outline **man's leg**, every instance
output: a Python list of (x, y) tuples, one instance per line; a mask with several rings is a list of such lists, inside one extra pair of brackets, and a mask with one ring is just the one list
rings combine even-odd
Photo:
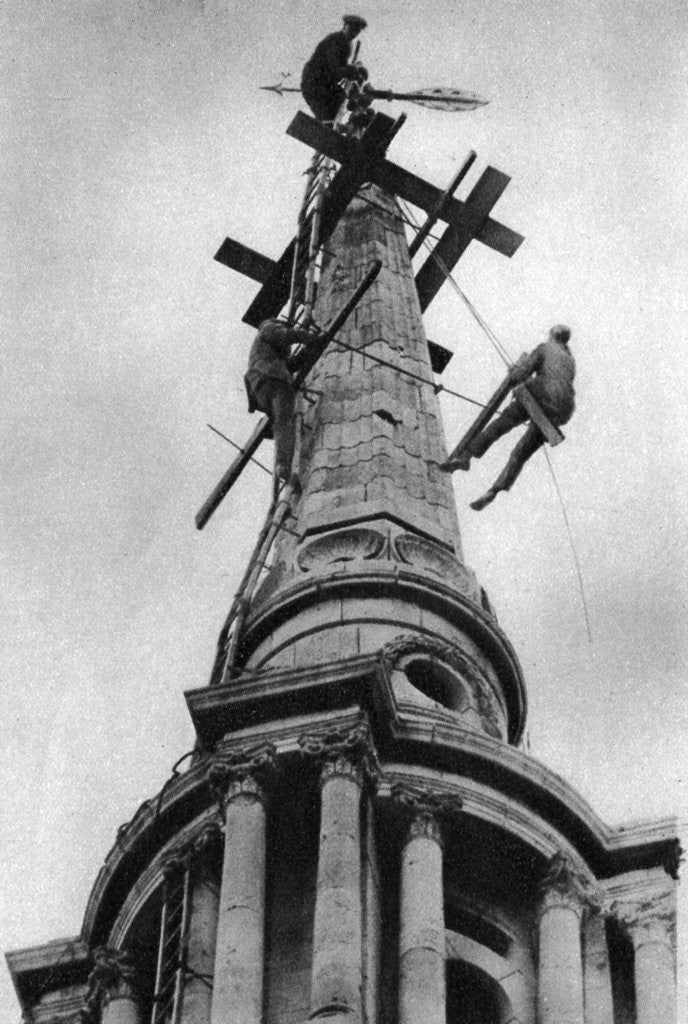
[(253, 388), (258, 408), (269, 417), (275, 442), (275, 484), (280, 480), (287, 481), (290, 476), (294, 449), (295, 433), (295, 397), (293, 389), (287, 381), (267, 378)]
[(288, 383), (280, 381), (272, 381), (271, 407), (275, 436), (275, 472), (277, 477), (285, 482), (290, 479), (293, 458), (295, 437), (295, 398), (293, 389)]
[(527, 414), (521, 405), (513, 400), (509, 405), (463, 448), (457, 457), (440, 465), (440, 469), (446, 472), (453, 472), (457, 470), (468, 471), (472, 457), (480, 458), (499, 438), (527, 419)]
[(493, 485), (483, 496), (470, 504), (474, 510), (480, 510), (490, 503), (501, 490), (508, 491), (516, 480), (526, 462), (543, 444), (545, 439), (535, 424), (531, 424), (512, 452), (506, 466)]
[(473, 457), (479, 458), (501, 437), (527, 420), (527, 414), (524, 408), (517, 401), (512, 401), (501, 413), (486, 426), (484, 430), (473, 439), (469, 446), (469, 454)]

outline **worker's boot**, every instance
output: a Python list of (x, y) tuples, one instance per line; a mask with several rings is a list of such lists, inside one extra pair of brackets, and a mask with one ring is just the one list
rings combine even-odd
[(482, 496), (469, 504), (471, 508), (477, 511), (481, 510), (491, 503), (499, 492), (499, 488), (492, 487)]
[(470, 469), (471, 455), (467, 452), (463, 452), (457, 456), (439, 465), (439, 469), (444, 472), (451, 473), (457, 470), (466, 471)]

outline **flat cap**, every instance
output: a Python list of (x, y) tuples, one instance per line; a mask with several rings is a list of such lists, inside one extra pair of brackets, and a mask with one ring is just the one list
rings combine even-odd
[(367, 23), (365, 19), (357, 15), (350, 15), (348, 14), (343, 16), (342, 22), (350, 24), (355, 25), (363, 29), (367, 28)]

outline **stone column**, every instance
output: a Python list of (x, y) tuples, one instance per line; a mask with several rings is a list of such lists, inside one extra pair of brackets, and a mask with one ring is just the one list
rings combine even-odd
[(584, 877), (574, 869), (568, 857), (558, 852), (551, 860), (548, 872), (541, 886), (541, 894), (538, 910), (539, 941), (538, 978), (538, 1024), (584, 1024), (584, 1008), (581, 927), (583, 912), (591, 895), (591, 888)]
[(217, 931), (211, 1015), (211, 1024), (261, 1024), (263, 1015), (266, 837), (265, 795), (263, 785), (265, 773), (274, 763), (274, 749), (270, 745), (219, 753), (209, 770), (209, 779), (222, 799), (225, 815), (225, 840)]
[(584, 922), (584, 992), (586, 1024), (610, 1024), (613, 1020), (613, 1008), (610, 967), (604, 918), (599, 914), (593, 914)]
[(321, 813), (316, 902), (314, 921), (310, 1019), (326, 1017), (329, 1024), (360, 1021), (362, 1017), (362, 934), (360, 812), (361, 794), (366, 781), (375, 777), (374, 760), (367, 724), (359, 723), (347, 730), (334, 729), (321, 734), (302, 736), (300, 742), (303, 752), (322, 760), (321, 781)]
[(637, 1024), (656, 1024), (660, 1021), (676, 1022), (677, 1012), (676, 982), (672, 936), (675, 917), (670, 894), (639, 901), (614, 903), (612, 910), (625, 927), (633, 943), (635, 954), (634, 978), (635, 982)]
[(399, 1024), (446, 1024), (445, 956), (446, 950), (444, 915), (443, 852), (440, 817), (461, 810), (462, 799), (456, 794), (440, 794), (418, 788), (394, 786), (392, 796), (410, 811), (411, 819), (405, 838), (401, 865), (399, 965)]
[(219, 914), (220, 897), (219, 878), (216, 868), (217, 853), (222, 841), (219, 824), (209, 823), (191, 843), (189, 852), (191, 876), (191, 889), (186, 962), (187, 969), (183, 991), (180, 1024), (210, 1024), (213, 984), (213, 975)]
[(132, 959), (126, 951), (97, 946), (93, 953), (95, 965), (88, 981), (89, 989), (85, 1005), (81, 1012), (81, 1019), (86, 1024), (141, 1024), (140, 1004), (135, 984), (135, 970)]

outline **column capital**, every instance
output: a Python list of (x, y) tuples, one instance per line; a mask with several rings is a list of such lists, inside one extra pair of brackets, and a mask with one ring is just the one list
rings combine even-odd
[(585, 908), (598, 912), (603, 908), (604, 899), (601, 892), (582, 871), (576, 869), (570, 857), (562, 851), (557, 851), (549, 862), (547, 872), (538, 886), (540, 895), (537, 915), (539, 919), (546, 911), (557, 907), (571, 910), (581, 919)]
[(162, 860), (162, 873), (166, 880), (172, 879), (186, 869), (199, 857), (215, 848), (220, 850), (222, 846), (223, 831), (219, 820), (211, 820), (206, 822), (182, 843), (172, 848)]
[(614, 901), (611, 906), (611, 913), (620, 923), (630, 938), (636, 951), (643, 946), (649, 944), (660, 944), (672, 949), (676, 917), (672, 893), (657, 893), (656, 895), (643, 898)]
[(404, 842), (408, 843), (411, 839), (423, 836), (435, 840), (441, 847), (443, 843), (442, 827), (446, 820), (459, 814), (463, 807), (463, 800), (460, 794), (456, 793), (437, 791), (422, 787), (418, 787), (402, 783), (396, 783), (391, 788), (392, 799), (406, 810), (411, 817)]
[(208, 782), (222, 807), (241, 795), (249, 800), (265, 802), (264, 786), (267, 778), (275, 766), (275, 747), (269, 743), (262, 743), (253, 745), (218, 750), (212, 755), (207, 771)]
[(304, 734), (298, 740), (303, 755), (320, 761), (322, 766), (321, 779), (322, 784), (334, 777), (346, 777), (357, 783), (362, 788), (366, 781), (372, 788), (376, 788), (381, 774), (369, 726), (366, 720), (362, 719), (348, 728), (334, 727), (320, 732)]
[(94, 967), (88, 979), (88, 990), (85, 1003), (80, 1012), (81, 1021), (87, 1024), (99, 1020), (103, 1010), (109, 1003), (117, 999), (128, 999), (138, 1005), (139, 998), (135, 983), (136, 971), (131, 954), (127, 951), (100, 946), (93, 950)]

